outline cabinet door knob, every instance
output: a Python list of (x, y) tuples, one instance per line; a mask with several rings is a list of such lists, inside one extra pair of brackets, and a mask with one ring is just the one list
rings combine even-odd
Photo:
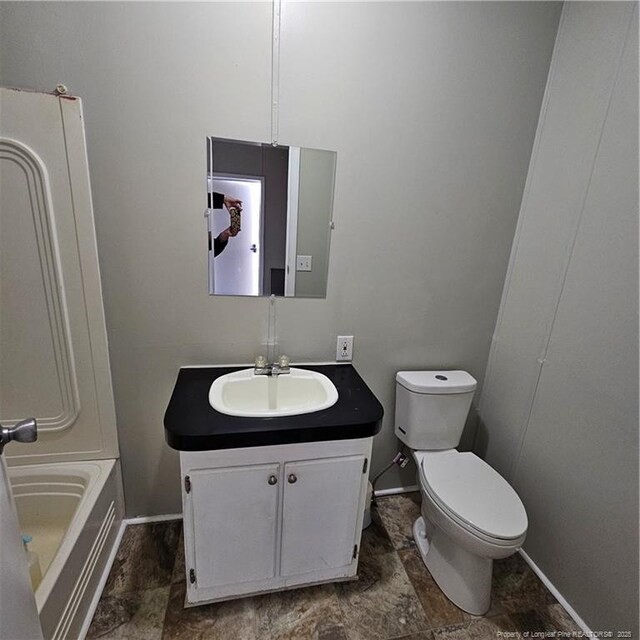
[(297, 477), (294, 473), (288, 475), (288, 481), (291, 485), (292, 484), (296, 483), (297, 479)]
[(277, 477), (274, 475), (270, 475), (268, 479), (268, 484), (271, 485), (275, 485), (277, 482)]

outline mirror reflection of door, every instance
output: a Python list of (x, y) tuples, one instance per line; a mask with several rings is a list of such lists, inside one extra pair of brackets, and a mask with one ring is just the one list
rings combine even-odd
[[(254, 296), (263, 294), (262, 238), (263, 234), (263, 178), (215, 174), (211, 181), (212, 191), (224, 194), (242, 201), (241, 230), (235, 237), (230, 237), (225, 247), (213, 260), (213, 293), (225, 295), (245, 295)], [(230, 221), (229, 211), (225, 208), (211, 210), (209, 216), (212, 240), (229, 227)]]
[[(326, 294), (333, 205), (333, 198), (337, 153), (330, 151), (212, 137), (207, 137), (207, 187), (209, 195), (214, 189), (212, 180), (232, 180), (228, 188), (239, 188), (241, 179), (261, 180), (260, 229), (255, 249), (259, 252), (260, 283), (257, 287), (248, 284), (256, 278), (229, 265), (232, 247), (239, 247), (239, 237), (246, 239), (247, 233), (230, 240), (223, 253), (215, 258), (215, 246), (210, 248), (208, 259), (209, 294), (278, 296), (324, 298)], [(207, 208), (208, 233), (223, 231), (229, 215), (224, 210)], [(237, 273), (242, 273), (237, 287), (233, 286), (230, 278)], [(247, 213), (247, 198), (244, 197), (243, 226)], [(218, 182), (217, 193), (226, 192)], [(228, 196), (243, 197), (231, 191)]]

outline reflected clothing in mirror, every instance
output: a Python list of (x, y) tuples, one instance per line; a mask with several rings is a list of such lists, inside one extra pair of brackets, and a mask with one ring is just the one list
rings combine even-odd
[(214, 237), (213, 245), (214, 257), (218, 256), (225, 248), (228, 243), (228, 239), (222, 239), (222, 233), (215, 238)]
[[(273, 295), (324, 298), (326, 294), (336, 161), (336, 152), (209, 137), (207, 141), (207, 181), (210, 241), (209, 258), (209, 293), (217, 295)], [(224, 244), (220, 233), (228, 221), (213, 209), (230, 208), (229, 196), (242, 200), (242, 231)], [(305, 256), (305, 261), (298, 261), (297, 256)]]
[[(228, 243), (228, 236), (225, 237), (224, 230), (213, 239), (213, 249), (214, 257), (218, 256), (226, 247)], [(222, 209), (224, 204), (224, 194), (215, 192), (208, 194), (208, 205), (210, 209)], [(211, 245), (209, 249), (211, 252)]]

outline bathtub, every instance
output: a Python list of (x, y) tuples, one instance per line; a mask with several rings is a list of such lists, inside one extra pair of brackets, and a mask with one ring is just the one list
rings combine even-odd
[(118, 488), (116, 459), (9, 467), (9, 476), (22, 534), (30, 534), (34, 538), (29, 547), (38, 555), (43, 576), (34, 593), (45, 640), (76, 640), (79, 636), (116, 539), (122, 518), (122, 501)]

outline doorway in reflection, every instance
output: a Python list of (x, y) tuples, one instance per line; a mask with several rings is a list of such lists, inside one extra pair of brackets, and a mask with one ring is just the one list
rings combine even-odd
[[(229, 237), (226, 244), (215, 257), (210, 256), (210, 263), (215, 269), (215, 278), (209, 278), (213, 288), (210, 293), (222, 295), (262, 295), (264, 290), (262, 260), (263, 218), (263, 178), (214, 174), (210, 184), (213, 192), (221, 193), (242, 201), (241, 228), (235, 237)], [(219, 237), (230, 225), (229, 213), (226, 209), (212, 210), (209, 216), (209, 232), (212, 239)], [(213, 243), (209, 250), (214, 253)]]

